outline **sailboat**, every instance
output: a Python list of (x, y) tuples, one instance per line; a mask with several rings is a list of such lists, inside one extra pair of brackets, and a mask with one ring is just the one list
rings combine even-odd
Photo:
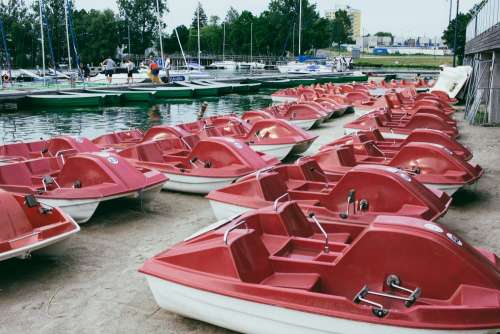
[(326, 59), (313, 57), (309, 57), (301, 56), (302, 30), (302, 0), (299, 0), (299, 23), (298, 52), (299, 56), (293, 61), (283, 64), (277, 66), (278, 72), (286, 74), (324, 74), (331, 73), (335, 71), (334, 65), (326, 63)]
[(258, 62), (254, 62), (253, 59), (253, 23), (251, 23), (250, 26), (250, 61), (248, 62), (241, 62), (237, 65), (239, 69), (251, 69), (249, 70), (256, 69), (263, 69), (265, 68), (265, 64)]
[(229, 60), (225, 60), (225, 54), (226, 34), (225, 23), (223, 23), (223, 40), (222, 57), (222, 61), (216, 61), (209, 65), (207, 68), (212, 69), (231, 70), (233, 71), (237, 69), (237, 63), (234, 61)]

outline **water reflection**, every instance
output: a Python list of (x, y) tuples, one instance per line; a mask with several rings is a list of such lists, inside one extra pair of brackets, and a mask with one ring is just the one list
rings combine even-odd
[(37, 111), (12, 111), (8, 110), (0, 113), (0, 140), (4, 143), (19, 141), (36, 140), (61, 135), (77, 135), (91, 138), (109, 132), (134, 128), (146, 129), (152, 126), (162, 124), (172, 125), (196, 120), (196, 114), (204, 100), (208, 103), (208, 110), (206, 116), (236, 113), (240, 114), (247, 110), (265, 107), (271, 104), (271, 100), (268, 94), (263, 93), (256, 95), (229, 95), (221, 97), (199, 99), (169, 100), (159, 101), (156, 105), (140, 104), (133, 104), (116, 107), (47, 110)]

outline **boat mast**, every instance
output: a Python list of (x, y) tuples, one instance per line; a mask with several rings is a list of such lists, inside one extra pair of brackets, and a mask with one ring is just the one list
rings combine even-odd
[(39, 0), (39, 10), (40, 22), (41, 40), (42, 60), (42, 71), (43, 81), (45, 85), (45, 59), (44, 40), (43, 20), (42, 13), (42, 0)]
[(159, 0), (156, 0), (157, 10), (158, 29), (159, 33), (160, 48), (161, 62), (161, 66), (164, 67), (164, 57), (162, 39), (162, 35), (161, 16), (160, 11)]
[(186, 68), (187, 70), (188, 66), (188, 65), (184, 51), (182, 46), (178, 32), (176, 28), (174, 28), (174, 32), (175, 31), (179, 46), (183, 57)]
[(200, 15), (201, 3), (198, 3), (197, 20), (197, 26), (198, 34), (197, 38), (198, 50), (198, 61), (199, 69), (201, 69), (201, 56), (200, 37)]
[(223, 24), (223, 41), (222, 58), (223, 63), (225, 60), (225, 40), (226, 36), (225, 21)]
[(298, 47), (298, 51), (299, 57), (301, 54), (301, 41), (302, 23), (302, 0), (299, 0), (299, 32)]
[(250, 31), (251, 33), (250, 40), (251, 38), (250, 43), (250, 63), (254, 62), (253, 61), (253, 22), (251, 22)]
[(70, 72), (72, 68), (71, 54), (71, 51), (69, 35), (68, 16), (68, 1), (72, 1), (70, 0), (66, 0), (65, 3), (64, 7), (65, 11), (65, 20), (66, 38), (68, 54), (68, 68)]

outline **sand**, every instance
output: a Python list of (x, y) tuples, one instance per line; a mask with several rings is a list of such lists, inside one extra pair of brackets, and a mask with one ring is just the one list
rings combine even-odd
[[(162, 192), (149, 207), (143, 208), (136, 202), (127, 200), (107, 203), (100, 207), (95, 217), (82, 227), (82, 231), (65, 245), (66, 249), (62, 255), (57, 257), (35, 256), (29, 260), (11, 260), (0, 264), (0, 333), (226, 333), (230, 332), (195, 320), (184, 318), (158, 308), (146, 284), (144, 277), (137, 271), (145, 259), (167, 248), (214, 221), (208, 201), (200, 196)], [(484, 176), (471, 190), (463, 190), (456, 194), (453, 205), (441, 222), (475, 246), (486, 248), (500, 254), (500, 128), (471, 127), (461, 121), (463, 115), (459, 113), (455, 116), (460, 121), (461, 141), (474, 151), (474, 162), (479, 163), (487, 170)], [(354, 119), (352, 114), (330, 122), (313, 132), (321, 136), (310, 150), (315, 150), (322, 144), (343, 134), (342, 124)]]

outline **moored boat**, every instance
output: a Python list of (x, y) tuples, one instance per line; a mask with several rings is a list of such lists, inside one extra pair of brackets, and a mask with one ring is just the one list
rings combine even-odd
[(145, 275), (156, 302), (163, 309), (240, 332), (249, 333), (340, 333), (344, 334), (365, 333), (447, 333), (488, 334), (497, 332), (500, 327), (500, 266), (496, 254), (474, 248), (443, 226), (413, 218), (393, 216), (380, 216), (370, 225), (347, 224), (341, 221), (324, 222), (313, 215), (305, 215), (295, 202), (288, 203), (247, 213), (235, 218), (215, 223), (145, 262), (140, 271)]
[(0, 262), (12, 258), (27, 258), (34, 252), (48, 251), (51, 247), (60, 243), (80, 231), (79, 227), (72, 219), (57, 208), (43, 206), (32, 196), (25, 196), (17, 195), (0, 190), (0, 207), (2, 214), (0, 218)]

